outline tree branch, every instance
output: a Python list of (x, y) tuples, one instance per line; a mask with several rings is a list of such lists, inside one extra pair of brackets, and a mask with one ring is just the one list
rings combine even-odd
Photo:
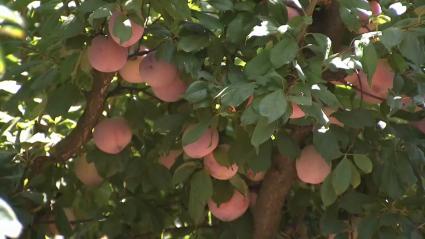
[(87, 98), (85, 111), (78, 121), (76, 128), (74, 128), (68, 136), (67, 136), (56, 145), (54, 147), (51, 152), (55, 162), (63, 162), (67, 160), (77, 153), (80, 149), (89, 139), (93, 129), (102, 113), (104, 104), (108, 91), (109, 86), (113, 76), (113, 74), (107, 73), (94, 72), (93, 86)]
[[(285, 202), (285, 200), (292, 186), (296, 179), (295, 161), (291, 160), (286, 157), (278, 156), (274, 158), (273, 164), (271, 169), (269, 169), (264, 179), (258, 196), (256, 205), (254, 209), (254, 239), (271, 239), (275, 238), (278, 232), (282, 214), (281, 211)], [(295, 128), (292, 134), (293, 139), (299, 142), (303, 140), (307, 135), (311, 133), (312, 127), (310, 126), (301, 127)]]

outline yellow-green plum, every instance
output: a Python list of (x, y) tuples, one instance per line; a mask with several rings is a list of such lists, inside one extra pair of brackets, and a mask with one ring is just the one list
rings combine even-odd
[(223, 221), (227, 222), (232, 221), (240, 217), (245, 213), (249, 206), (249, 199), (248, 197), (243, 195), (239, 192), (235, 190), (233, 195), (230, 199), (229, 201), (222, 203), (219, 205), (211, 199), (208, 201), (208, 205), (209, 209), (214, 216), (220, 220)]
[(92, 39), (90, 46), (88, 48), (88, 57), (90, 65), (95, 69), (101, 72), (115, 72), (121, 69), (125, 65), (127, 61), (128, 53), (127, 49), (120, 46), (111, 39), (111, 38), (99, 35)]
[(122, 17), (123, 15), (120, 11), (115, 11), (109, 19), (108, 23), (108, 27), (109, 33), (113, 40), (118, 44), (123, 47), (129, 47), (131, 46), (140, 40), (143, 35), (144, 31), (144, 27), (139, 25), (133, 21), (127, 19), (125, 23), (129, 23), (131, 26), (131, 37), (127, 40), (123, 42), (121, 42), (119, 37), (115, 35), (114, 36), (114, 31), (113, 31), (117, 17)]
[(308, 145), (301, 151), (301, 155), (299, 157), (296, 161), (296, 170), (298, 178), (302, 181), (306, 183), (313, 184), (318, 184), (322, 183), (331, 171), (331, 167), (329, 165), (320, 154), (316, 150), (313, 145)]
[(109, 154), (117, 154), (121, 152), (130, 142), (132, 138), (132, 132), (128, 125), (126, 120), (120, 117), (115, 118), (106, 119), (97, 124), (93, 132), (93, 139), (97, 147), (102, 151)]

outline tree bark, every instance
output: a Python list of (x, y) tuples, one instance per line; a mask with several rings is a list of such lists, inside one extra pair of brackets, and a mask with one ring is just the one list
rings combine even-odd
[[(254, 239), (271, 239), (275, 238), (278, 232), (282, 214), (281, 211), (285, 202), (285, 200), (296, 178), (295, 161), (283, 156), (279, 155), (274, 158), (272, 168), (268, 170), (261, 186), (254, 211)], [(291, 137), (298, 142), (301, 142), (307, 135), (311, 133), (312, 127), (308, 126), (295, 128)]]
[(92, 131), (102, 113), (104, 104), (108, 91), (109, 86), (113, 76), (113, 74), (107, 73), (96, 72), (94, 72), (93, 86), (87, 98), (85, 111), (77, 122), (77, 126), (71, 131), (71, 133), (62, 140), (53, 148), (52, 153), (53, 158), (58, 162), (63, 162), (74, 156), (89, 139), (90, 139)]

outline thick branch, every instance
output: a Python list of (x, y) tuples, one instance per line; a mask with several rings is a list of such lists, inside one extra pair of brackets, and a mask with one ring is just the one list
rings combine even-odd
[[(273, 239), (277, 235), (282, 215), (281, 210), (282, 209), (286, 198), (296, 178), (295, 161), (294, 161), (282, 156), (278, 156), (274, 158), (272, 168), (267, 173), (263, 181), (254, 211), (254, 239)], [(294, 129), (292, 136), (294, 140), (301, 142), (307, 135), (311, 133), (312, 128), (309, 126)]]
[(113, 74), (94, 72), (94, 77), (92, 89), (89, 93), (87, 100), (85, 111), (78, 121), (76, 126), (68, 136), (67, 136), (54, 147), (52, 151), (52, 155), (57, 162), (63, 162), (67, 160), (77, 153), (80, 149), (90, 138), (92, 130), (102, 113), (105, 99), (107, 95), (109, 86), (113, 76)]

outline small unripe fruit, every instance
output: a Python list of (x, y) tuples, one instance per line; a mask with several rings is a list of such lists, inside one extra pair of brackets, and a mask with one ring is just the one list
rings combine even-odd
[(263, 180), (265, 176), (265, 173), (267, 173), (263, 171), (257, 172), (255, 173), (252, 169), (248, 169), (246, 175), (248, 179), (254, 182), (259, 182)]
[(232, 221), (238, 218), (244, 214), (248, 208), (250, 203), (249, 202), (249, 198), (243, 195), (239, 192), (235, 190), (233, 195), (230, 199), (230, 200), (219, 205), (219, 207), (211, 198), (208, 202), (208, 205), (209, 209), (214, 216), (220, 220), (225, 222)]
[(90, 65), (95, 69), (101, 72), (113, 72), (117, 71), (123, 67), (127, 61), (128, 53), (127, 49), (122, 47), (117, 44), (110, 38), (105, 37), (99, 35), (92, 39), (91, 44), (88, 48), (88, 57)]
[(305, 116), (305, 114), (297, 104), (293, 103), (292, 104), (292, 114), (290, 116), (291, 119), (296, 119), (301, 118)]
[(286, 7), (288, 16), (288, 21), (295, 17), (300, 16), (299, 12), (295, 9), (291, 7)]
[(88, 162), (85, 156), (82, 156), (75, 160), (74, 171), (78, 179), (84, 184), (89, 187), (94, 187), (98, 186), (102, 183), (103, 179), (100, 175), (99, 175), (94, 162)]
[(117, 17), (123, 16), (123, 14), (118, 11), (115, 11), (110, 18), (108, 22), (108, 28), (110, 35), (114, 41), (118, 44), (123, 47), (129, 47), (131, 46), (140, 40), (144, 32), (144, 28), (136, 23), (130, 20), (129, 19), (131, 26), (131, 32), (132, 30), (131, 37), (127, 41), (121, 42), (119, 37), (114, 35), (113, 32), (114, 27), (115, 23)]
[[(192, 158), (202, 158), (211, 153), (218, 145), (219, 138), (218, 131), (215, 129), (208, 128), (196, 141), (190, 144), (183, 146), (183, 151), (184, 149), (185, 154)], [(190, 126), (185, 130), (184, 134), (191, 130), (195, 126)]]
[(147, 54), (141, 63), (139, 67), (139, 72), (142, 78), (152, 87), (164, 87), (171, 84), (176, 78), (178, 73), (176, 66), (162, 60), (157, 60), (154, 52), (150, 52), (152, 53)]
[(238, 166), (235, 164), (230, 165), (232, 166), (225, 166), (218, 163), (216, 159), (214, 154), (218, 151), (220, 151), (226, 154), (228, 154), (227, 153), (229, 149), (229, 145), (220, 145), (216, 150), (204, 157), (204, 166), (212, 177), (217, 179), (220, 180), (227, 180), (231, 178), (236, 174), (238, 170)]
[(160, 87), (152, 87), (152, 90), (155, 96), (159, 98), (161, 100), (165, 102), (176, 102), (180, 100), (185, 92), (187, 88), (187, 87), (186, 83), (182, 81), (178, 76), (174, 81), (168, 85), (167, 85)]
[(182, 150), (171, 150), (168, 154), (164, 155), (162, 155), (159, 159), (160, 164), (161, 164), (164, 166), (169, 169), (173, 166), (177, 158), (182, 154)]
[(93, 139), (97, 147), (102, 151), (106, 153), (113, 154), (117, 154), (121, 152), (130, 142), (132, 137), (132, 133), (125, 119), (121, 118), (112, 118), (110, 119), (106, 119), (99, 123), (94, 129), (93, 135)]
[(302, 182), (313, 184), (318, 184), (322, 183), (331, 171), (331, 169), (327, 162), (323, 158), (316, 150), (313, 145), (309, 145), (304, 148), (301, 152), (300, 158), (296, 160), (296, 169), (298, 177)]

